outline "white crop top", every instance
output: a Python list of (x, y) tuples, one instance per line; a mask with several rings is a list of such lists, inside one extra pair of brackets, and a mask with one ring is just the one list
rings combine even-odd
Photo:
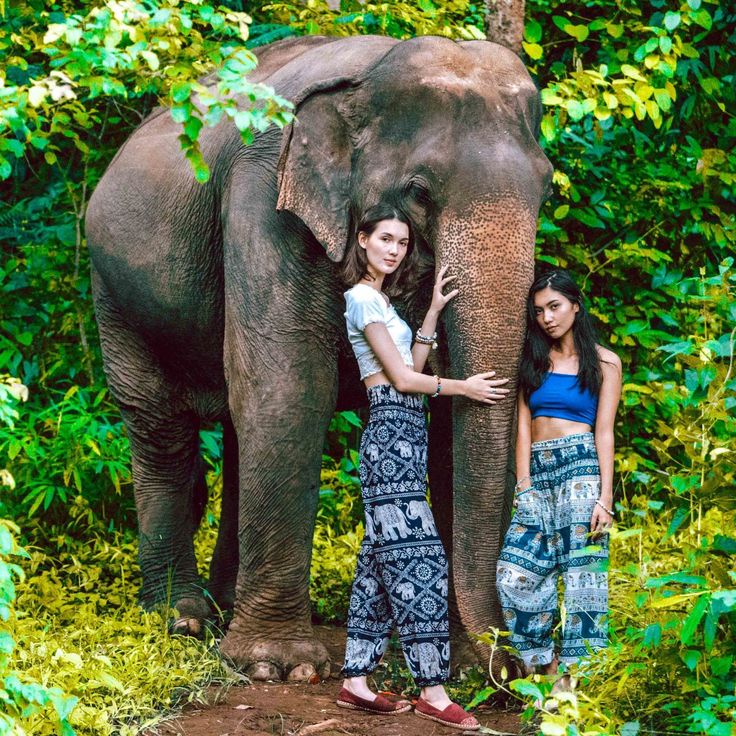
[(400, 354), (406, 365), (413, 369), (414, 365), (411, 352), (412, 332), (407, 323), (399, 317), (393, 306), (389, 306), (382, 295), (376, 289), (364, 284), (357, 284), (344, 293), (346, 304), (345, 316), (349, 340), (358, 362), (361, 380), (371, 375), (381, 372), (383, 368), (367, 341), (364, 332), (366, 325), (377, 322), (384, 323)]

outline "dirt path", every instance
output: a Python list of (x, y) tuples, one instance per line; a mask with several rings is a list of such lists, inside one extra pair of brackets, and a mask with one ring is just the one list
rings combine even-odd
[[(334, 703), (340, 687), (339, 681), (332, 679), (316, 685), (296, 685), (276, 683), (233, 688), (217, 703), (206, 707), (188, 708), (180, 719), (158, 726), (155, 732), (161, 736), (306, 736), (313, 733), (322, 736), (447, 736), (461, 733), (408, 713), (390, 717), (377, 716), (339, 709)], [(498, 733), (518, 734), (519, 716), (515, 713), (481, 710), (474, 713), (483, 725)]]
[[(322, 736), (446, 736), (462, 733), (407, 713), (389, 717), (377, 716), (338, 708), (334, 703), (340, 688), (340, 680), (335, 677), (339, 671), (339, 665), (333, 665), (333, 678), (313, 685), (272, 682), (234, 687), (224, 691), (213, 687), (208, 694), (209, 705), (188, 707), (180, 718), (160, 725), (146, 736), (307, 736), (311, 734)], [(517, 713), (480, 708), (474, 713), (479, 721), (494, 734), (518, 734), (519, 718)], [(335, 663), (340, 662), (344, 646), (344, 630), (325, 628), (319, 632)]]

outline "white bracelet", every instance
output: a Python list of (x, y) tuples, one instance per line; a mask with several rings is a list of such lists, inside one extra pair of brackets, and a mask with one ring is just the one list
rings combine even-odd
[(531, 480), (530, 476), (524, 476), (516, 482), (516, 483), (514, 487), (517, 492), (519, 488), (524, 482), (525, 481), (529, 481)]
[(435, 349), (437, 348), (437, 344), (436, 340), (437, 336), (437, 332), (435, 331), (432, 336), (426, 336), (422, 334), (418, 329), (415, 335), (415, 342), (420, 343), (418, 344), (428, 345)]
[(614, 511), (608, 508), (598, 499), (595, 503), (599, 506), (610, 515), (610, 516), (615, 517), (615, 515)]

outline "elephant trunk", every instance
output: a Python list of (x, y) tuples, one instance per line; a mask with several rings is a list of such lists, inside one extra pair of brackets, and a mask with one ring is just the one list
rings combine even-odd
[(453, 401), (453, 534), (452, 557), (453, 579), (461, 622), (466, 631), (480, 634), (492, 626), (503, 627), (495, 583), (497, 558), (510, 513), (511, 489), (514, 483), (513, 448), (518, 363), (524, 334), (526, 294), (533, 278), (536, 208), (525, 209), (518, 198), (475, 203), (464, 216), (440, 224), (441, 262), (450, 265), (460, 292), (444, 312), (451, 377), (460, 378), (491, 370), (496, 371), (496, 378), (509, 378), (507, 398), (490, 407), (461, 397)]

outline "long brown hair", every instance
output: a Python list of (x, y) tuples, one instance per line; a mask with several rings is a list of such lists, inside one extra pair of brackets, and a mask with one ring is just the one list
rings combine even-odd
[(355, 231), (355, 235), (341, 267), (341, 274), (345, 283), (350, 286), (357, 284), (360, 280), (368, 276), (368, 265), (366, 251), (358, 244), (358, 234), (363, 233), (368, 237), (374, 232), (381, 221), (390, 220), (397, 220), (407, 225), (409, 232), (409, 238), (406, 255), (395, 272), (385, 277), (383, 284), (383, 290), (390, 296), (395, 296), (404, 292), (413, 276), (414, 268), (414, 228), (411, 219), (401, 208), (391, 203), (384, 201), (372, 206), (365, 211), (359, 221)]

